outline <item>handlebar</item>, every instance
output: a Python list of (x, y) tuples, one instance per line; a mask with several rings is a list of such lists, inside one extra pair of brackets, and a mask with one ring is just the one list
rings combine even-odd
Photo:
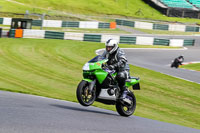
[(112, 74), (116, 72), (115, 70), (111, 70), (107, 68), (104, 69), (102, 69), (110, 74)]
[(117, 71), (113, 70), (108, 69), (108, 65), (106, 64), (102, 64), (102, 69), (110, 74), (112, 74), (116, 72)]

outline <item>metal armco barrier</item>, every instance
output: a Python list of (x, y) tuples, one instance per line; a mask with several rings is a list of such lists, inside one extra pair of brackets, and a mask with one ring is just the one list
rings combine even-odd
[(3, 18), (0, 18), (0, 24), (3, 24)]
[(9, 32), (9, 37), (11, 38), (15, 38), (15, 29), (11, 29)]
[(171, 42), (167, 39), (164, 39), (154, 38), (154, 45), (160, 45), (169, 46), (169, 42)]
[(100, 22), (98, 26), (98, 28), (110, 28), (110, 23), (102, 23)]
[(117, 25), (127, 26), (131, 27), (135, 27), (135, 22), (134, 21), (130, 21), (117, 19), (116, 20)]
[(194, 46), (195, 42), (195, 40), (184, 40), (184, 46)]
[(200, 28), (198, 27), (186, 26), (186, 32), (199, 32), (199, 30)]
[(71, 22), (63, 21), (62, 23), (62, 27), (74, 27), (78, 28), (79, 26), (79, 22)]
[(145, 22), (131, 21), (116, 19), (117, 26), (118, 25), (126, 26), (131, 27), (133, 27), (141, 29), (145, 29), (158, 30), (175, 31), (186, 32), (200, 32), (200, 27), (194, 26), (189, 26), (178, 24), (160, 24)]
[(120, 43), (129, 44), (136, 44), (136, 37), (132, 37), (120, 36)]
[(169, 26), (167, 25), (157, 24), (153, 24), (153, 29), (156, 30), (168, 30), (169, 28)]
[(98, 34), (87, 34), (81, 33), (63, 32), (48, 31), (42, 30), (34, 30), (26, 29), (22, 31), (19, 31), (19, 29), (11, 29), (10, 32), (9, 37), (14, 38), (22, 37), (23, 38), (31, 38), (50, 39), (56, 39), (75, 40), (83, 41), (98, 42), (104, 43), (109, 39), (115, 39), (120, 42), (118, 43), (124, 44), (128, 44), (147, 45), (154, 45), (173, 46), (179, 47), (186, 46), (194, 46), (195, 42), (195, 40), (193, 39), (175, 39), (157, 38), (151, 37), (133, 36), (128, 35), (130, 36), (122, 35), (124, 36), (116, 35)]
[(84, 41), (88, 41), (97, 42), (101, 42), (101, 35), (94, 35), (88, 34), (84, 34)]
[(45, 38), (52, 39), (64, 39), (64, 32), (59, 32), (49, 31), (45, 31)]
[[(91, 28), (93, 29), (104, 28), (108, 29), (107, 28), (115, 29), (116, 27), (116, 22), (112, 22), (108, 23), (92, 21), (70, 21), (54, 20), (33, 20), (32, 22), (32, 26), (36, 26), (49, 27), (55, 27), (59, 28), (63, 27), (80, 28)], [(7, 25), (11, 25), (12, 18), (7, 18), (3, 17), (5, 18), (0, 18), (0, 24)]]
[(42, 20), (33, 20), (32, 22), (32, 26), (42, 26)]

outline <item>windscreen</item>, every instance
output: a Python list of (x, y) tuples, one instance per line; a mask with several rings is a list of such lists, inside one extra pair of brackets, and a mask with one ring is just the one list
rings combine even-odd
[(95, 57), (88, 62), (88, 63), (92, 63), (100, 61), (105, 59), (107, 58), (100, 56), (102, 55), (99, 55)]

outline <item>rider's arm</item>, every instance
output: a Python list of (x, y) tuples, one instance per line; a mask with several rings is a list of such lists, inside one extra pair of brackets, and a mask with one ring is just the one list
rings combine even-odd
[(114, 68), (120, 68), (125, 67), (127, 60), (127, 59), (124, 52), (121, 50), (119, 51), (117, 57), (118, 55), (118, 62), (114, 64), (113, 63)]

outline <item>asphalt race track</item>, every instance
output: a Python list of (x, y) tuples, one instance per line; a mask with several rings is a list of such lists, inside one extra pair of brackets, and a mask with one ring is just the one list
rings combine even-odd
[(125, 49), (126, 54), (129, 62), (130, 64), (146, 68), (160, 72), (166, 74), (181, 78), (187, 80), (198, 83), (200, 84), (200, 72), (194, 71), (178, 68), (179, 69), (173, 68), (171, 68), (170, 65), (173, 59), (181, 55), (183, 55), (185, 59), (184, 62), (187, 62), (200, 61), (200, 47), (191, 47), (187, 49), (174, 50), (172, 49), (162, 49), (164, 50), (158, 49)]
[(84, 107), (77, 103), (68, 102), (36, 96), (15, 93), (0, 91), (0, 133), (124, 133), (122, 132), (131, 133), (200, 133), (200, 130), (195, 129), (172, 124), (166, 123), (144, 118), (139, 117), (135, 116), (127, 117), (121, 117), (115, 112), (94, 107)]

